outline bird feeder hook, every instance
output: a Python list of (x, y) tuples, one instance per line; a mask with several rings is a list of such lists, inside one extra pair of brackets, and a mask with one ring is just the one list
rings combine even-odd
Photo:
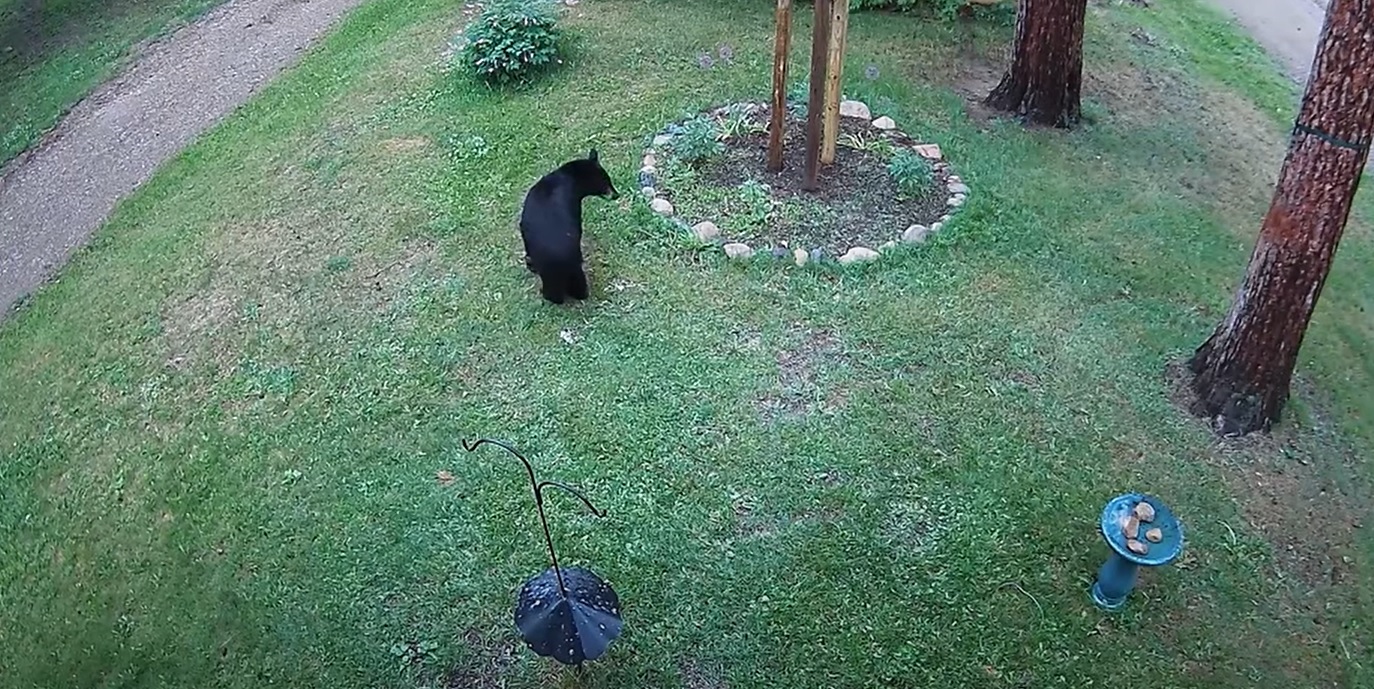
[(462, 445), (466, 451), (472, 452), (484, 444), (490, 444), (502, 448), (515, 457), (524, 465), (531, 487), (551, 563), (557, 579), (561, 596), (567, 598), (567, 591), (561, 568), (558, 562), (544, 506), (543, 489), (550, 486), (558, 488), (573, 495), (585, 505), (591, 513), (599, 517), (606, 517), (606, 512), (595, 507), (587, 497), (575, 489), (561, 482), (546, 480), (541, 482), (537, 480), (531, 462), (509, 444), (498, 440), (483, 438), (475, 441), (463, 440)]

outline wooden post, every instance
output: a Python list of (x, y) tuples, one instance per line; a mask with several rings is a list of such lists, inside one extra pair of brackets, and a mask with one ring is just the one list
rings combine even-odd
[(810, 87), (807, 118), (807, 130), (804, 177), (802, 189), (806, 191), (815, 191), (819, 189), (819, 172), (825, 85), (826, 81), (827, 49), (832, 4), (832, 0), (815, 0), (811, 62)]
[(835, 160), (840, 121), (840, 108), (844, 55), (846, 49), (849, 0), (832, 0), (833, 7), (828, 48), (822, 147), (820, 161), (824, 165), (833, 164)]
[(780, 172), (783, 167), (783, 147), (787, 109), (787, 87), (792, 7), (792, 0), (777, 0), (775, 15), (775, 46), (773, 66), (773, 84), (771, 117), (769, 135), (767, 168), (775, 172)]

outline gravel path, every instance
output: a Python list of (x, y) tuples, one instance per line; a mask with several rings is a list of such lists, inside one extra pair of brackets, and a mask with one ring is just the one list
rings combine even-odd
[(1277, 60), (1286, 67), (1293, 78), (1301, 83), (1306, 82), (1324, 20), (1328, 0), (1211, 0), (1214, 4), (1226, 11)]
[(159, 166), (240, 105), (300, 57), (304, 50), (361, 0), (230, 0), (197, 22), (146, 48), (123, 74), (77, 105), (40, 144), (8, 165), (0, 175), (0, 317), (7, 315), (18, 301), (50, 279), (112, 212), (117, 203), (149, 178)]

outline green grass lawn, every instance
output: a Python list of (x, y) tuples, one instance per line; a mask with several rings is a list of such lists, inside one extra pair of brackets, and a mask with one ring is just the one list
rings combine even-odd
[[(1006, 26), (950, 27), (922, 16), (855, 15), (846, 88), (913, 134), (937, 140), (974, 192), (954, 226), (929, 243), (868, 267), (791, 269), (694, 252), (657, 222), (635, 194), (586, 204), (594, 299), (571, 309), (544, 305), (522, 265), (514, 225), (523, 190), (549, 168), (596, 145), (622, 191), (630, 191), (645, 136), (687, 110), (766, 94), (772, 10), (763, 2), (583, 1), (572, 14), (575, 52), (558, 73), (521, 92), (492, 92), (444, 70), (440, 56), (462, 21), (458, 0), (373, 0), (291, 72), (185, 152), (128, 201), (61, 277), (0, 328), (0, 679), (5, 687), (1049, 687), (1354, 687), (1374, 684), (1374, 548), (1368, 519), (1374, 424), (1374, 286), (1369, 225), (1351, 224), (1305, 346), (1289, 420), (1270, 438), (1221, 443), (1174, 405), (1167, 368), (1201, 341), (1225, 311), (1257, 229), (1285, 142), (1273, 88), (1222, 70), (1225, 46), (1252, 46), (1191, 0), (1141, 10), (1093, 5), (1088, 13), (1086, 125), (1066, 134), (987, 119), (964, 98), (995, 80), (1010, 31)], [(555, 495), (550, 514), (563, 558), (607, 576), (622, 596), (628, 628), (611, 653), (577, 677), (531, 655), (513, 635), (513, 592), (546, 564), (518, 465), (495, 450), (465, 455), (461, 438), (502, 437), (529, 451), (546, 477), (582, 487), (610, 516), (597, 520)], [(1095, 522), (1106, 499), (1136, 488), (1158, 494), (1184, 517), (1190, 546), (1177, 566), (1146, 573), (1126, 613), (1103, 615), (1086, 594), (1105, 552)], [(726, 42), (735, 62), (703, 71), (694, 56)]]
[(192, 19), (222, 0), (111, 0), (107, 3), (93, 0), (0, 0), (0, 113), (0, 165), (23, 152), (59, 121), (64, 113), (99, 84), (114, 75), (134, 45), (166, 30), (170, 26)]

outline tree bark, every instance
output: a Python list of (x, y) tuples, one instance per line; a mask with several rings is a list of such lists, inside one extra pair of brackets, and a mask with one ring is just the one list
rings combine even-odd
[(832, 0), (815, 0), (809, 99), (808, 105), (803, 190), (816, 192), (819, 188), (819, 163), (822, 133), (823, 104), (826, 74), (830, 16), (832, 8)]
[(1275, 191), (1243, 280), (1228, 315), (1188, 361), (1197, 398), (1195, 412), (1213, 420), (1215, 430), (1226, 436), (1268, 429), (1280, 419), (1301, 344), (1345, 226), (1374, 135), (1374, 0), (1331, 0), (1310, 77)]
[(777, 0), (775, 12), (775, 31), (773, 71), (773, 86), (767, 162), (768, 169), (779, 173), (783, 167), (783, 148), (787, 107), (786, 100), (791, 28), (792, 0)]
[(1078, 123), (1080, 115), (1080, 100), (1082, 76), (1082, 44), (1087, 0), (1020, 0), (1010, 67), (985, 101), (990, 108), (1013, 113), (1030, 123), (1066, 128)]

